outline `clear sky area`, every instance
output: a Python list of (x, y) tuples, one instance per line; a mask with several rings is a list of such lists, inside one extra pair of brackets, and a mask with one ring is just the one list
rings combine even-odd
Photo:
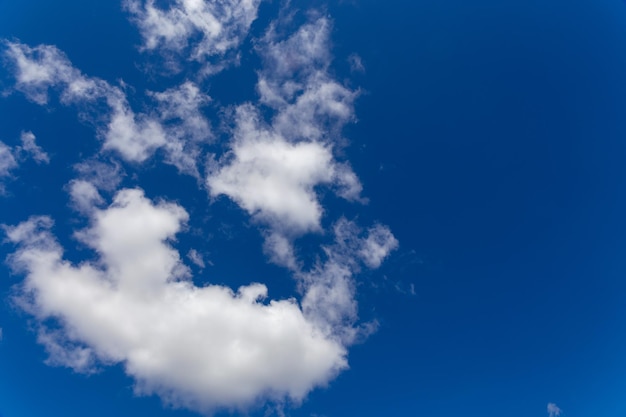
[(572, 1), (350, 0), (135, 0), (89, 1), (0, 0), (0, 417), (190, 417), (194, 416), (307, 417), (626, 417), (626, 2), (619, 0)]

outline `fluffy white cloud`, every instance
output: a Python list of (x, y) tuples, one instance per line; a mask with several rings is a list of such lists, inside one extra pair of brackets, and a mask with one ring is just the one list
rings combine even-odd
[(138, 114), (133, 111), (122, 89), (97, 78), (85, 76), (73, 66), (66, 56), (54, 46), (42, 45), (34, 47), (14, 42), (6, 42), (5, 54), (13, 66), (17, 90), (22, 92), (30, 99), (40, 104), (47, 103), (50, 90), (59, 90), (61, 103), (77, 105), (82, 115), (95, 123), (103, 142), (103, 149), (116, 151), (126, 160), (132, 162), (142, 162), (149, 158), (159, 149), (163, 149), (167, 162), (177, 167), (181, 172), (199, 177), (197, 162), (200, 155), (200, 144), (212, 137), (208, 123), (199, 110), (209, 100), (192, 82), (185, 82), (180, 87), (167, 90), (161, 93), (149, 93), (159, 104), (155, 112), (150, 114)]
[(110, 120), (104, 133), (105, 141), (103, 145), (103, 149), (114, 150), (120, 153), (124, 159), (134, 162), (142, 162), (152, 156), (157, 149), (163, 147), (167, 142), (166, 134), (160, 123), (156, 120), (143, 115), (136, 115), (131, 109), (126, 100), (121, 98), (121, 96), (116, 95), (108, 98), (109, 103), (111, 110)]
[(230, 196), (243, 208), (258, 219), (288, 230), (293, 230), (300, 233), (318, 229), (322, 211), (314, 191), (316, 185), (330, 183), (336, 177), (331, 149), (322, 144), (314, 142), (291, 143), (262, 126), (258, 113), (250, 106), (241, 106), (237, 113), (237, 128), (228, 161), (216, 172), (207, 179), (212, 196), (223, 194)]
[(557, 417), (561, 415), (562, 411), (555, 403), (549, 403), (547, 406), (547, 410), (549, 417)]
[[(125, 5), (133, 20), (137, 25), (144, 39), (143, 49), (158, 51), (175, 55), (169, 59), (171, 65), (176, 65), (175, 59), (189, 59), (206, 62), (211, 56), (218, 56), (223, 59), (227, 52), (240, 44), (247, 34), (252, 23), (256, 18), (260, 0), (174, 0), (166, 10), (157, 6), (154, 0), (126, 0)], [(208, 70), (214, 72), (215, 68)], [(220, 67), (219, 62), (215, 67)]]
[(257, 88), (261, 103), (272, 109), (274, 114), (270, 123), (266, 123), (260, 115), (260, 108), (249, 103), (236, 108), (230, 151), (209, 172), (207, 183), (211, 196), (228, 195), (256, 220), (270, 228), (266, 235), (265, 249), (274, 263), (297, 269), (298, 263), (291, 245), (292, 239), (306, 232), (321, 231), (320, 221), (324, 213), (316, 189), (324, 185), (348, 200), (361, 201), (361, 183), (348, 164), (336, 161), (333, 151), (341, 141), (341, 128), (353, 118), (353, 102), (357, 94), (334, 81), (327, 72), (330, 64), (329, 40), (330, 22), (322, 17), (300, 27), (295, 33), (285, 39), (280, 39), (275, 23), (258, 43), (257, 50), (263, 59), (264, 67), (259, 73)]
[[(197, 288), (190, 280), (190, 272), (169, 243), (187, 220), (187, 213), (179, 206), (167, 202), (151, 203), (139, 189), (126, 189), (117, 194), (112, 205), (104, 210), (92, 209), (92, 226), (76, 235), (98, 254), (98, 261), (87, 261), (75, 265), (63, 259), (63, 251), (50, 232), (52, 221), (46, 217), (37, 217), (7, 230), (7, 236), (20, 247), (10, 258), (10, 265), (27, 275), (18, 294), (18, 302), (41, 322), (39, 341), (47, 347), (51, 363), (71, 367), (79, 371), (89, 371), (95, 363), (124, 363), (127, 372), (137, 380), (137, 393), (157, 393), (168, 403), (206, 412), (217, 407), (244, 407), (253, 404), (260, 398), (301, 400), (313, 387), (322, 385), (347, 366), (345, 346), (309, 319), (294, 300), (266, 300), (267, 288), (261, 284), (251, 284), (233, 292), (229, 288), (212, 285)], [(52, 318), (57, 319), (60, 327), (55, 330), (46, 328), (43, 322)]]
[(97, 188), (97, 187), (90, 182), (85, 180), (72, 180), (69, 185), (69, 191), (72, 204), (77, 211), (84, 213), (90, 213), (95, 206), (102, 205), (104, 201)]

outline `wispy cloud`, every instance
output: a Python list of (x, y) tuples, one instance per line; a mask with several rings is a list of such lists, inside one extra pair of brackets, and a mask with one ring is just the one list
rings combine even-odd
[[(256, 46), (265, 64), (260, 71), (257, 85), (259, 105), (245, 104), (236, 108), (230, 151), (223, 156), (209, 173), (207, 183), (211, 196), (228, 195), (257, 221), (271, 228), (266, 234), (265, 248), (274, 262), (296, 269), (298, 262), (291, 247), (291, 239), (307, 232), (321, 231), (320, 222), (324, 212), (316, 191), (319, 186), (325, 186), (347, 200), (363, 201), (361, 183), (347, 162), (336, 161), (334, 149), (341, 146), (341, 128), (354, 119), (353, 102), (357, 94), (333, 80), (327, 71), (331, 61), (329, 39), (330, 21), (318, 16), (284, 39), (279, 36), (277, 27), (282, 22), (275, 22)], [(260, 116), (262, 105), (274, 112), (270, 123)]]
[(7, 42), (5, 54), (11, 63), (16, 81), (15, 88), (23, 93), (31, 100), (42, 105), (48, 103), (50, 91), (58, 91), (61, 104), (77, 106), (81, 115), (95, 125), (103, 141), (102, 149), (115, 151), (128, 162), (144, 162), (161, 148), (165, 153), (167, 162), (177, 167), (181, 172), (199, 177), (197, 164), (201, 154), (200, 144), (213, 138), (208, 123), (200, 112), (200, 108), (209, 101), (209, 97), (201, 93), (196, 85), (188, 81), (177, 87), (161, 92), (148, 92), (157, 102), (156, 110), (148, 114), (134, 113), (122, 89), (98, 78), (85, 76), (78, 69), (74, 68), (68, 58), (54, 46), (44, 45), (33, 47), (15, 42)]
[[(126, 0), (124, 4), (131, 16), (132, 21), (138, 26), (144, 41), (143, 50), (160, 52), (165, 58), (170, 69), (179, 70), (182, 61), (191, 60), (200, 61), (205, 67), (203, 72), (210, 74), (218, 71), (224, 67), (227, 53), (238, 46), (246, 36), (252, 23), (256, 18), (260, 0), (228, 0), (216, 1), (176, 0), (170, 3), (167, 8), (161, 8), (156, 5), (154, 0)], [(210, 60), (214, 57), (219, 57), (219, 60)]]
[(550, 417), (558, 417), (561, 415), (562, 411), (555, 403), (548, 403), (547, 408), (547, 412), (549, 416)]
[(365, 66), (360, 56), (356, 54), (351, 54), (348, 58), (348, 62), (350, 66), (351, 71), (354, 72), (365, 72)]
[(198, 251), (194, 249), (190, 249), (188, 253), (187, 254), (187, 258), (199, 268), (204, 269), (206, 265), (203, 257)]
[(44, 152), (42, 148), (36, 144), (36, 139), (35, 135), (31, 132), (22, 132), (20, 140), (22, 144), (17, 150), (18, 153), (22, 154), (26, 157), (30, 157), (37, 163), (43, 163), (47, 164), (50, 160), (48, 154)]
[(13, 169), (15, 169), (18, 165), (13, 153), (13, 149), (2, 142), (0, 142), (0, 178), (8, 177)]
[(10, 147), (0, 140), (0, 194), (5, 193), (5, 181), (13, 176), (13, 171), (18, 168), (21, 163), (28, 159), (32, 159), (38, 164), (49, 163), (49, 156), (41, 147), (36, 144), (36, 136), (31, 132), (22, 132), (20, 137), (21, 145)]

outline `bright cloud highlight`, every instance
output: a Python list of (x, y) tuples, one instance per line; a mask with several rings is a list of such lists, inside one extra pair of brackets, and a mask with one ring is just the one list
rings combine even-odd
[(123, 362), (128, 373), (136, 379), (138, 393), (157, 393), (172, 404), (205, 411), (221, 406), (249, 406), (264, 395), (277, 399), (287, 397), (298, 402), (315, 386), (323, 385), (339, 371), (347, 367), (345, 347), (309, 320), (294, 300), (266, 300), (267, 288), (261, 284), (251, 284), (233, 292), (229, 288), (217, 286), (196, 287), (190, 280), (190, 272), (169, 242), (187, 221), (187, 213), (178, 205), (162, 202), (155, 204), (145, 198), (141, 190), (127, 189), (119, 192), (110, 207), (92, 212), (92, 226), (79, 233), (80, 239), (98, 254), (98, 260), (74, 265), (63, 259), (63, 251), (50, 232), (52, 221), (49, 217), (37, 217), (7, 230), (7, 236), (20, 247), (9, 261), (14, 268), (27, 275), (17, 297), (20, 304), (42, 322), (53, 317), (61, 323), (62, 331), (53, 331), (41, 325), (40, 340), (48, 349), (53, 363), (65, 365), (80, 371), (88, 371), (96, 361), (107, 363)]

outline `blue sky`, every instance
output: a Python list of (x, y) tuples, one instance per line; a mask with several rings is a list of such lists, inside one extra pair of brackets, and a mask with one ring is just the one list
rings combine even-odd
[(495, 2), (430, 1), (246, 1), (138, 0), (99, 2), (25, 0), (19, 2), (0, 1), (0, 219), (4, 242), (0, 247), (0, 416), (108, 416), (281, 415), (315, 417), (410, 415), (433, 417), (464, 416), (622, 416), (626, 414), (626, 220), (626, 116), (626, 5), (619, 0)]

